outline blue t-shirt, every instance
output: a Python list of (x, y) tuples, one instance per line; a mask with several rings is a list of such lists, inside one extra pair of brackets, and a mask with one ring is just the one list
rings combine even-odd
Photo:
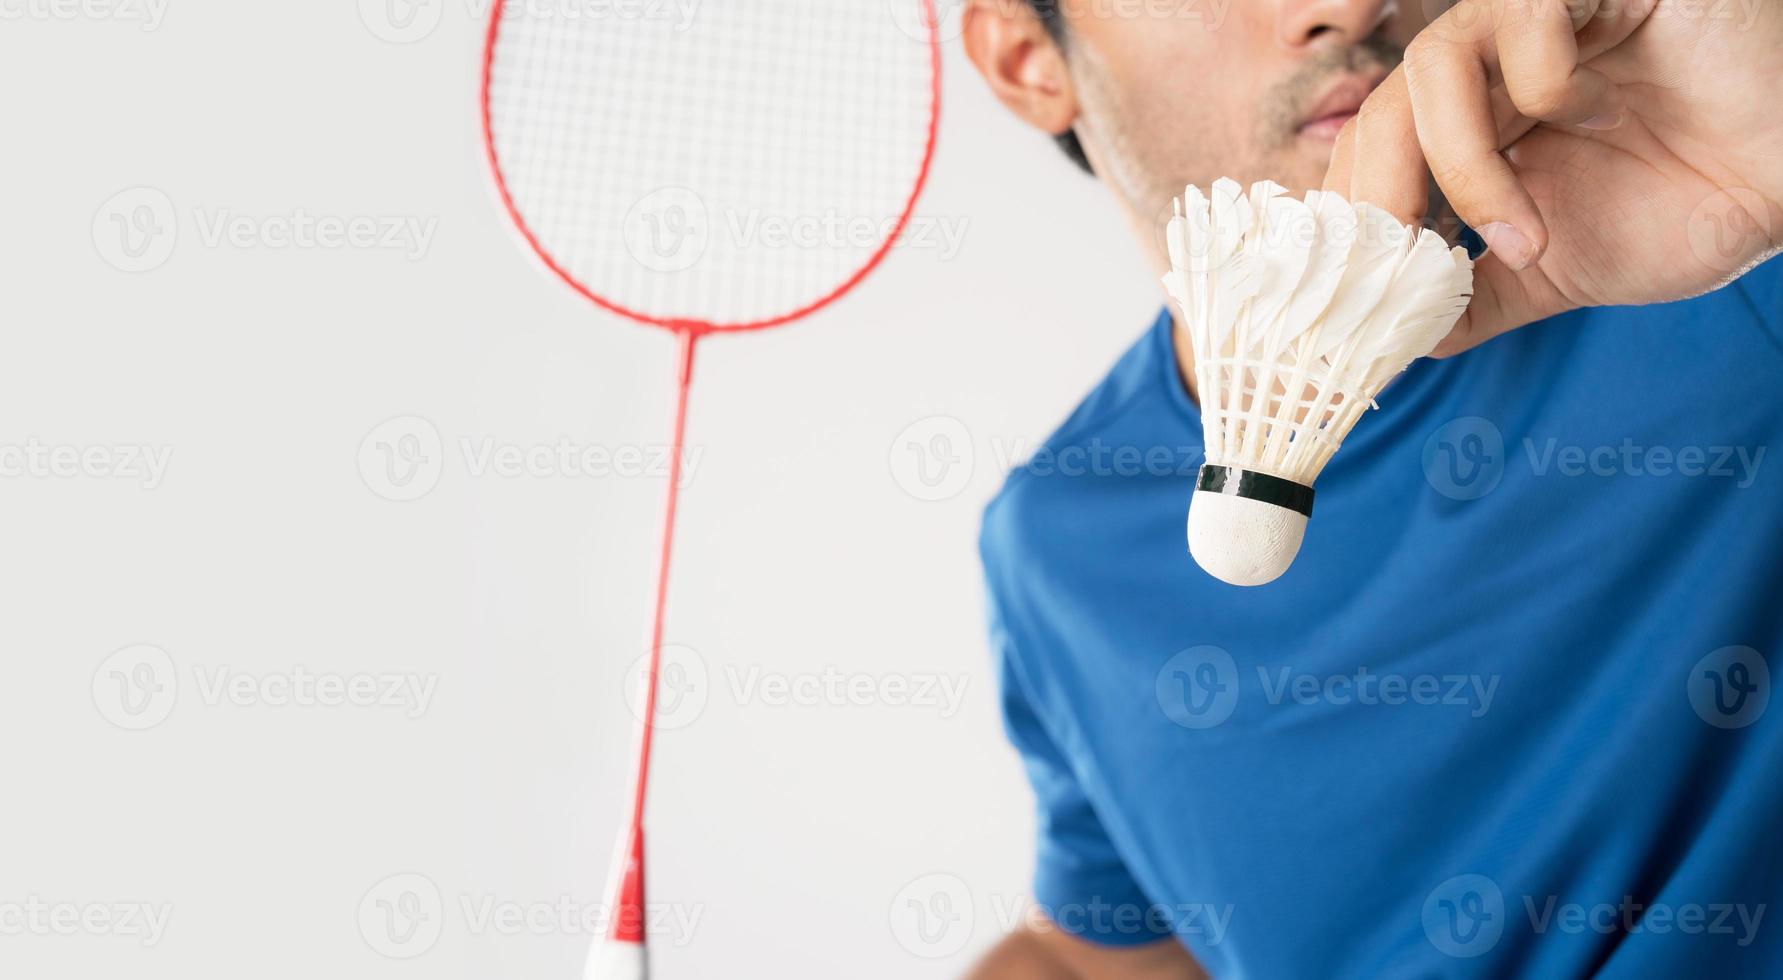
[(1198, 412), (1178, 378), (1169, 316), (1164, 315), (989, 505), (981, 541), (1006, 723), (1039, 800), (1036, 900), (1065, 930), (1108, 945), (1177, 937), (1215, 977), (1783, 977), (1783, 706), (1768, 711), (1773, 671), (1783, 666), (1783, 459), (1771, 458), (1783, 439), (1783, 258), (1714, 293), (1678, 304), (1579, 311), (1523, 328), (1450, 360), (1422, 360), (1389, 386), (1316, 482), (1317, 502), (1298, 561), (1273, 585), (1229, 587), (1199, 570), (1185, 549), (1185, 515), (1203, 448)]

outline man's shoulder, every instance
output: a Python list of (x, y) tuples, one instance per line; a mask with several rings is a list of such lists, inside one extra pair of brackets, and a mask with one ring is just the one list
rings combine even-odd
[(1033, 560), (1036, 545), (1065, 538), (1086, 519), (1083, 506), (1086, 494), (1105, 493), (1122, 477), (1174, 476), (1199, 453), (1199, 434), (1192, 424), (1187, 398), (1176, 378), (1170, 316), (1165, 309), (1051, 434), (1009, 472), (1002, 487), (985, 509), (979, 547), (994, 586), (997, 567)]
[(1775, 342), (1783, 345), (1783, 254), (1778, 254), (1757, 265), (1735, 280), (1733, 288), (1751, 307), (1755, 317), (1772, 331), (1770, 337)]

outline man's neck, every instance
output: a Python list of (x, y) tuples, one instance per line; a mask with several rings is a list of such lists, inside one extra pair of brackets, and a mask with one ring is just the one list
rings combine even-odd
[(1189, 398), (1198, 405), (1199, 401), (1196, 380), (1195, 362), (1192, 346), (1179, 312), (1171, 304), (1170, 309), (1172, 320), (1172, 348), (1174, 352), (1179, 377)]

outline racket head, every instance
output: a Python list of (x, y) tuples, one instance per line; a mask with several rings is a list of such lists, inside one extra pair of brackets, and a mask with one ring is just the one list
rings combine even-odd
[[(934, 0), (707, 0), (684, 28), (585, 13), (604, 0), (494, 0), (482, 54), (480, 104), (485, 155), (501, 204), (530, 252), (569, 287), (608, 312), (651, 326), (695, 333), (752, 331), (794, 322), (838, 301), (881, 265), (912, 218), (934, 158), (941, 98), (941, 50)], [(586, 5), (582, 17), (567, 16), (577, 2)]]

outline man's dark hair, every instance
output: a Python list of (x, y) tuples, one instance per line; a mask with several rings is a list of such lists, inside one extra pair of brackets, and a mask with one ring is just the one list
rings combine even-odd
[[(1063, 50), (1066, 40), (1064, 15), (1060, 8), (1060, 0), (1027, 0), (1046, 28), (1053, 41)], [(1055, 140), (1063, 152), (1083, 171), (1093, 176), (1094, 172), (1081, 143), (1073, 130), (1067, 128), (1065, 132), (1053, 135)]]

